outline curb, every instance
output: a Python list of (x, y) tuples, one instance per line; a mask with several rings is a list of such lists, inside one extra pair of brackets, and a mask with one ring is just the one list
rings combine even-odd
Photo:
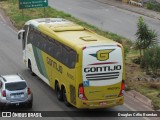
[(129, 90), (131, 91), (128, 91), (125, 93), (132, 97), (136, 99), (147, 106), (152, 109), (153, 108), (152, 104), (152, 100), (151, 100), (145, 96), (134, 90)]

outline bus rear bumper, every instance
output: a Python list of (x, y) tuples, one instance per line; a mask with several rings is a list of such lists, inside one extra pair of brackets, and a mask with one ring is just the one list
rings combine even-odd
[(107, 108), (119, 105), (122, 105), (124, 102), (124, 96), (120, 96), (122, 97), (114, 98), (114, 99), (100, 100), (89, 101), (85, 100), (79, 100), (79, 105), (77, 107), (80, 109), (90, 109), (103, 108)]

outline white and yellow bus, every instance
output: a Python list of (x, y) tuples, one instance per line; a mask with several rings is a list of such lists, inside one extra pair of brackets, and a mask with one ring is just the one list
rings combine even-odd
[(24, 25), (23, 30), (20, 30), (18, 34), (18, 38), (22, 39), (23, 51), (23, 59), (25, 66), (29, 68), (33, 74), (35, 74), (39, 77), (52, 88), (55, 89), (58, 100), (63, 100), (66, 105), (72, 105), (78, 108), (87, 108), (91, 109), (98, 108), (106, 108), (118, 105), (122, 105), (124, 102), (124, 82), (125, 78), (124, 61), (124, 53), (122, 45), (116, 42), (104, 37), (97, 34), (81, 26), (67, 20), (59, 18), (43, 18), (39, 19), (34, 19), (29, 21)]

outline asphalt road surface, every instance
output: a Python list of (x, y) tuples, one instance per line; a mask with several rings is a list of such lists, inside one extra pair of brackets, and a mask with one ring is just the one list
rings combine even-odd
[[(17, 39), (17, 32), (10, 26), (8, 24), (5, 19), (0, 12), (0, 74), (4, 75), (9, 74), (13, 74), (20, 73), (27, 81), (33, 93), (34, 98), (33, 101), (33, 107), (32, 109), (18, 108), (20, 107), (14, 108), (10, 108), (6, 110), (19, 110), (40, 111), (77, 111), (77, 109), (73, 107), (67, 107), (62, 103), (64, 102), (60, 102), (56, 99), (55, 92), (37, 77), (32, 76), (27, 68), (25, 68), (23, 63), (22, 62), (22, 47), (21, 43), (22, 42)], [(137, 102), (138, 101), (133, 100), (126, 96), (125, 100), (126, 100), (124, 105), (115, 107), (113, 108), (104, 109), (103, 111), (135, 111), (136, 109), (141, 110), (148, 110), (142, 106), (141, 108), (141, 103)], [(55, 118), (37, 118), (40, 120), (44, 120), (42, 119), (48, 120), (53, 119), (62, 120), (72, 120), (70, 119), (79, 120), (83, 119), (86, 120), (97, 120), (97, 118), (87, 117), (83, 118), (79, 117), (61, 117), (63, 118), (57, 117), (53, 117)], [(119, 117), (112, 117), (111, 120), (126, 120), (130, 119), (131, 120), (142, 120), (140, 119), (150, 120), (147, 118), (139, 118), (135, 117), (131, 118)], [(22, 118), (19, 118), (0, 118), (0, 119), (5, 120), (18, 120)], [(105, 120), (108, 118), (102, 117), (99, 118), (99, 120)], [(23, 118), (24, 119), (25, 119), (31, 120), (35, 118)], [(138, 108), (134, 107), (136, 106), (140, 107)]]
[(139, 14), (128, 11), (105, 4), (98, 2), (95, 0), (49, 0), (49, 5), (52, 7), (70, 14), (81, 20), (98, 27), (99, 28), (105, 31), (108, 31), (123, 36), (132, 40), (135, 40), (136, 38), (135, 34), (137, 29), (137, 25), (138, 18), (139, 16), (143, 16), (143, 17), (145, 21), (151, 28), (156, 30), (160, 39), (160, 20), (158, 20), (144, 16)]

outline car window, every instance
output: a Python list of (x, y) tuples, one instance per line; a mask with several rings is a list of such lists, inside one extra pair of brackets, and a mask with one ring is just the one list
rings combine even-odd
[(16, 82), (12, 83), (7, 83), (5, 84), (5, 88), (10, 91), (18, 90), (22, 90), (26, 88), (27, 86), (25, 82)]

